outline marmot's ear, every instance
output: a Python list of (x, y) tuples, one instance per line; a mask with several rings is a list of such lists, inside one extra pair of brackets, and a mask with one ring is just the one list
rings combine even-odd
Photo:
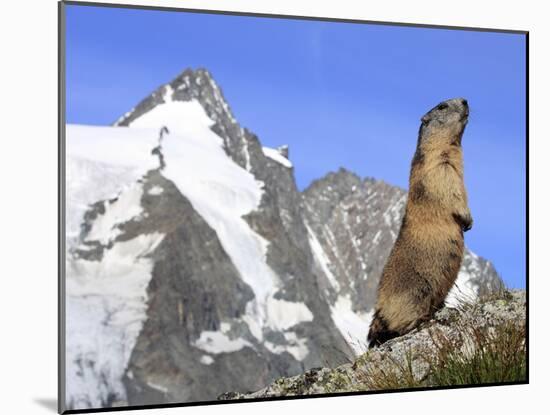
[(428, 118), (427, 115), (425, 115), (421, 118), (421, 122), (424, 124), (425, 124), (428, 122)]

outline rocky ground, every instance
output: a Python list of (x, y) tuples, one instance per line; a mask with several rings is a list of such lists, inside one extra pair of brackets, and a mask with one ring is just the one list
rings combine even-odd
[(416, 330), (368, 351), (354, 361), (335, 368), (315, 368), (297, 376), (279, 379), (267, 387), (252, 393), (230, 392), (220, 396), (221, 400), (265, 398), (287, 396), (325, 394), (419, 387), (444, 386), (474, 383), (520, 382), (525, 380), (525, 329), (526, 291), (512, 291), (484, 298), (474, 304), (463, 305), (457, 308), (444, 308), (435, 315), (434, 319)]

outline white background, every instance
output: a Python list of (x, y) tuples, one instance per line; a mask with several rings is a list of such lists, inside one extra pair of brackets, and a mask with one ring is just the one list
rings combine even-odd
[[(0, 376), (1, 389), (0, 412), (5, 413), (54, 413), (57, 377), (57, 117), (57, 0), (10, 0), (2, 3), (0, 15), (0, 167), (1, 171), (0, 228), (0, 290), (1, 323)], [(411, 393), (183, 408), (146, 411), (140, 413), (237, 414), (313, 412), (392, 413), (402, 410), (408, 413), (439, 414), (489, 413), (513, 414), (545, 411), (536, 407), (547, 407), (549, 369), (548, 364), (548, 320), (549, 276), (544, 263), (548, 258), (545, 234), (548, 230), (547, 208), (548, 190), (548, 121), (549, 33), (548, 16), (544, 9), (545, 2), (493, 0), (377, 1), (373, 2), (345, 0), (329, 1), (279, 0), (135, 1), (131, 3), (213, 9), (419, 23), (530, 30), (530, 177), (530, 251), (530, 327), (530, 385)]]

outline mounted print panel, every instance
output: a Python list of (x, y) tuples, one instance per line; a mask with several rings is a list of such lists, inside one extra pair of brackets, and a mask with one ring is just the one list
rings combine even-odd
[(502, 30), (436, 27), (375, 22), (66, 2), (60, 3), (61, 133), (63, 216), (60, 335), (60, 413), (102, 409), (177, 406), (290, 397), (337, 396), (342, 394), (527, 383), (526, 290), (527, 33)]

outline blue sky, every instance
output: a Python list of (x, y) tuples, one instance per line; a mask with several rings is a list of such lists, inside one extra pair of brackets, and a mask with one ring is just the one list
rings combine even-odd
[(463, 139), (466, 183), (475, 227), (466, 234), (466, 243), (478, 254), (492, 261), (509, 287), (525, 287), (526, 239), (525, 134), (525, 39), (524, 35), (330, 22), (306, 21), (77, 6), (67, 6), (67, 122), (100, 125), (110, 124), (161, 84), (168, 82), (187, 67), (205, 67), (212, 73), (240, 123), (257, 134), (264, 145), (274, 146), (288, 143), (298, 185), (302, 189), (315, 179), (343, 166), (363, 177), (370, 176), (406, 188), (421, 116), (440, 101), (459, 96), (467, 98), (470, 104), (470, 120)]

